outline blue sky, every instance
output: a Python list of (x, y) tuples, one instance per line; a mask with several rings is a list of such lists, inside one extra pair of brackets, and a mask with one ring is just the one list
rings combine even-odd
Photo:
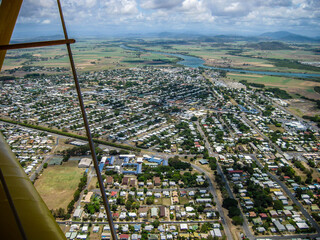
[[(320, 0), (61, 0), (68, 29), (72, 36), (116, 36), (120, 34), (140, 34), (162, 32), (185, 32), (214, 35), (221, 34), (255, 35), (263, 32), (284, 30), (303, 35), (312, 36), (320, 36)], [(13, 38), (28, 37), (34, 37), (42, 35), (48, 35), (62, 34), (56, 0), (24, 0), (14, 33)]]

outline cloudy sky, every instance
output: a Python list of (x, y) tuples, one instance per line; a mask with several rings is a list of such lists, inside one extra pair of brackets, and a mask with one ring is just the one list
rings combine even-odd
[[(320, 36), (320, 0), (61, 0), (68, 30), (72, 35), (81, 36), (113, 36), (121, 34), (140, 34), (162, 32), (169, 32), (211, 34), (228, 34), (251, 35), (258, 34), (269, 31), (276, 31), (283, 30), (309, 36)], [(33, 36), (61, 34), (62, 32), (59, 20), (57, 5), (55, 0), (24, 0), (13, 37)]]

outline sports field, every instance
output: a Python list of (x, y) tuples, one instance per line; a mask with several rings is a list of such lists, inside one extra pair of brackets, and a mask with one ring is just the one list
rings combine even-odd
[(43, 173), (36, 181), (34, 185), (41, 196), (47, 205), (49, 209), (57, 209), (61, 207), (66, 209), (69, 202), (73, 199), (73, 195), (79, 183), (81, 177), (85, 169), (80, 169), (77, 167), (78, 161), (71, 161), (63, 164), (62, 165), (50, 166), (46, 169), (44, 169)]

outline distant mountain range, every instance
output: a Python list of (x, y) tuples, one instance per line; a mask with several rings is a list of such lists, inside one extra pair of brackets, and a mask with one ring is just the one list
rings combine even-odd
[(280, 31), (276, 32), (269, 32), (261, 34), (260, 37), (273, 40), (287, 41), (300, 42), (316, 42), (320, 41), (320, 39), (319, 37), (315, 38), (312, 38), (296, 34), (291, 33), (286, 31)]
[(55, 40), (59, 40), (64, 39), (64, 36), (62, 35), (50, 35), (46, 36), (40, 36), (32, 38), (28, 38), (24, 39), (25, 38), (19, 39), (13, 39), (9, 42), (12, 44), (17, 43), (27, 42), (25, 41), (31, 42), (46, 41)]
[[(182, 32), (178, 33), (172, 32), (148, 33), (140, 34), (141, 33), (130, 34), (119, 36), (119, 38), (136, 39), (147, 37), (153, 37), (162, 39), (166, 38), (170, 39), (189, 40), (193, 40), (205, 42), (209, 42), (221, 44), (222, 43), (238, 41), (257, 42), (277, 41), (288, 42), (320, 42), (320, 36), (314, 38), (301, 35), (295, 34), (285, 31), (278, 31), (276, 32), (267, 32), (260, 35), (254, 36), (228, 35), (217, 35), (201, 34), (190, 32)], [(42, 41), (62, 39), (65, 38), (61, 35), (53, 35), (49, 36), (41, 36), (33, 38), (19, 39), (13, 39), (10, 43), (16, 43), (28, 41)], [(97, 38), (101, 39), (105, 38), (102, 36), (96, 36)], [(76, 39), (87, 38), (78, 36)]]
[(267, 32), (257, 36), (252, 36), (230, 35), (219, 35), (211, 36), (192, 33), (178, 33), (166, 32), (158, 33), (157, 36), (161, 38), (196, 38), (202, 41), (211, 42), (220, 42), (243, 41), (262, 41), (273, 40), (291, 42), (320, 42), (320, 36), (313, 38), (291, 33), (286, 31), (279, 31), (275, 32)]

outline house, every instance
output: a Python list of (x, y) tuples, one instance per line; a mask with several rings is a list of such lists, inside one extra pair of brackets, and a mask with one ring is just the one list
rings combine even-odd
[(79, 206), (75, 211), (73, 215), (73, 219), (74, 218), (78, 219), (81, 218), (83, 211)]
[(198, 184), (202, 184), (206, 181), (205, 180), (202, 175), (198, 175), (196, 179), (196, 180)]
[(280, 233), (281, 232), (286, 231), (286, 230), (285, 226), (281, 224), (278, 220), (275, 220), (273, 223)]
[(305, 229), (309, 229), (309, 227), (307, 223), (303, 222), (297, 222), (296, 224), (299, 229), (301, 230)]
[(126, 212), (121, 212), (119, 218), (120, 219), (125, 219), (127, 215)]
[(141, 235), (136, 234), (132, 234), (131, 236), (131, 240), (140, 240), (141, 239)]
[(144, 229), (147, 231), (152, 231), (154, 227), (152, 226), (154, 225), (146, 225)]
[(124, 177), (122, 180), (122, 185), (128, 185), (129, 181), (129, 178), (128, 177)]
[(165, 206), (161, 206), (159, 207), (160, 209), (160, 217), (165, 217), (166, 215)]
[(112, 191), (111, 193), (111, 197), (116, 197), (117, 196), (117, 192), (116, 191)]
[(199, 163), (203, 165), (210, 163), (207, 161), (209, 160), (202, 159), (198, 161), (200, 162)]
[(254, 224), (255, 225), (262, 225), (263, 223), (260, 217), (256, 217), (258, 218), (253, 218), (252, 221)]
[(159, 225), (161, 226), (158, 226), (158, 231), (161, 232), (165, 232), (165, 229), (163, 225)]
[(271, 217), (273, 218), (277, 218), (278, 216), (277, 212), (274, 210), (270, 210), (269, 212)]
[(186, 196), (187, 192), (185, 191), (180, 191), (180, 196), (182, 197)]
[(99, 212), (98, 217), (98, 219), (102, 219), (101, 220), (106, 217), (105, 213)]
[(165, 187), (169, 186), (168, 185), (168, 182), (162, 182), (162, 186)]
[(82, 229), (81, 227), (81, 232), (87, 232), (88, 230), (88, 225), (83, 225)]
[(200, 198), (196, 199), (196, 202), (199, 203), (208, 203), (212, 202), (212, 199), (210, 198)]
[(188, 225), (186, 224), (180, 224), (180, 229), (181, 231), (185, 231), (188, 230)]
[(218, 228), (214, 228), (213, 230), (214, 232), (214, 236), (216, 237), (220, 237), (218, 238), (222, 237), (222, 234), (220, 229)]
[(137, 196), (140, 197), (144, 196), (144, 192), (140, 191), (142, 192), (137, 192)]
[(161, 181), (160, 177), (155, 177), (153, 178), (154, 184), (154, 186), (160, 186), (161, 185)]
[(172, 186), (176, 186), (176, 183), (173, 181), (169, 181), (169, 185)]
[(87, 234), (78, 234), (77, 237), (77, 239), (87, 239)]
[(130, 240), (130, 238), (129, 234), (120, 234), (119, 239), (120, 240)]
[(258, 215), (254, 212), (249, 212), (249, 216), (250, 218), (254, 218)]
[(187, 206), (186, 209), (187, 212), (193, 212), (194, 210), (194, 208), (192, 207)]
[(283, 210), (283, 214), (284, 213), (286, 217), (292, 217), (292, 215), (291, 211), (287, 210)]
[(195, 194), (195, 192), (193, 191), (191, 191), (187, 194), (190, 196), (194, 196)]
[(112, 238), (111, 233), (104, 233), (104, 231), (101, 235), (101, 239), (104, 240), (111, 240)]
[(141, 229), (141, 225), (139, 224), (135, 224), (134, 226), (134, 230), (135, 232), (139, 232)]
[(107, 176), (106, 181), (107, 186), (108, 185), (112, 185), (113, 183), (113, 177), (111, 176)]
[(151, 217), (158, 217), (158, 208), (154, 207), (152, 208), (151, 209)]
[(286, 224), (285, 226), (288, 232), (295, 232), (296, 229), (295, 228), (292, 224)]
[(129, 232), (129, 228), (128, 224), (124, 224), (126, 225), (123, 225), (122, 230), (122, 232), (127, 233)]
[(139, 217), (144, 218), (148, 217), (147, 216), (148, 208), (146, 207), (140, 207), (138, 211)]
[(169, 230), (170, 228), (170, 232), (178, 230), (176, 229), (178, 228), (174, 225), (170, 225)]
[(135, 187), (136, 185), (136, 180), (135, 179), (131, 179), (130, 182), (129, 186), (131, 187)]
[(161, 198), (161, 193), (156, 193), (153, 195), (157, 198)]
[(268, 217), (266, 213), (260, 213), (259, 215), (262, 220), (266, 220)]
[(259, 233), (263, 233), (267, 230), (263, 227), (258, 227), (257, 230)]
[(129, 211), (128, 216), (132, 218), (136, 218), (137, 216), (138, 215), (134, 212), (130, 212)]
[(96, 233), (99, 232), (100, 228), (99, 226), (94, 226), (92, 231), (94, 232), (92, 233)]
[(163, 191), (164, 198), (165, 197), (169, 197), (170, 195), (169, 191)]

